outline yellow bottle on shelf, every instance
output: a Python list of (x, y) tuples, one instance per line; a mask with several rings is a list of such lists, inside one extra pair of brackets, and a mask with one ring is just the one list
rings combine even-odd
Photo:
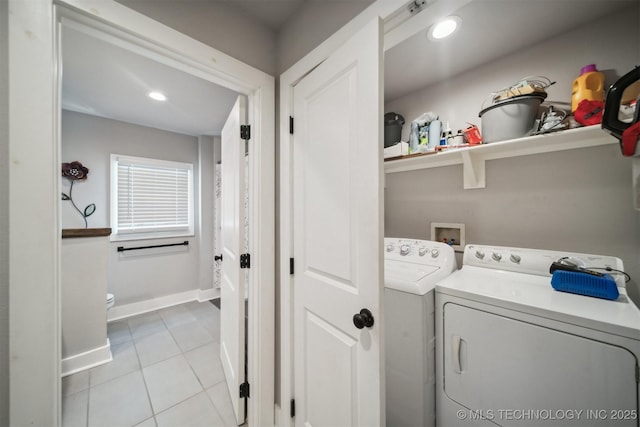
[(582, 67), (580, 76), (573, 81), (572, 92), (572, 112), (575, 112), (581, 100), (604, 101), (604, 73), (597, 71), (596, 64), (590, 64)]

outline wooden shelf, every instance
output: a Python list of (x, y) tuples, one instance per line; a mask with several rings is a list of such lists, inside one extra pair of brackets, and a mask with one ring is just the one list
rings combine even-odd
[(71, 238), (94, 237), (109, 236), (111, 233), (111, 228), (82, 228), (78, 229), (62, 229), (62, 238)]
[(492, 143), (471, 147), (452, 149), (433, 154), (415, 157), (402, 158), (383, 162), (385, 173), (392, 173), (462, 164), (464, 189), (486, 188), (485, 173), (485, 164), (487, 160), (499, 159), (582, 148), (604, 145), (617, 144), (618, 140), (603, 131), (599, 125), (595, 125), (534, 136)]

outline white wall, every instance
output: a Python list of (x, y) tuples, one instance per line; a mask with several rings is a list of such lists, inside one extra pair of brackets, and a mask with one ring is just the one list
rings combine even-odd
[(9, 240), (8, 205), (9, 165), (8, 156), (9, 152), (8, 147), (8, 62), (4, 60), (8, 55), (8, 32), (7, 23), (8, 9), (7, 2), (2, 1), (0, 5), (0, 59), (0, 109), (0, 425), (9, 425), (9, 309), (8, 305), (9, 295), (9, 255), (8, 244)]
[[(386, 175), (385, 196), (385, 236), (430, 239), (430, 222), (460, 222), (466, 224), (466, 242), (473, 243), (539, 248), (612, 255), (622, 258), (626, 269), (634, 279), (627, 286), (636, 303), (640, 303), (640, 267), (638, 263), (640, 235), (640, 212), (632, 210), (631, 167), (629, 159), (623, 158), (616, 145), (491, 161), (487, 163), (487, 189), (463, 190), (461, 166), (455, 166)], [(385, 111), (395, 111), (410, 120), (425, 111), (436, 111), (455, 128), (462, 127), (466, 121), (475, 122), (483, 99), (490, 92), (527, 75), (538, 74), (545, 75), (559, 82), (550, 88), (548, 100), (569, 102), (571, 83), (583, 65), (591, 63), (606, 71), (608, 84), (640, 62), (640, 30), (638, 26), (639, 4), (630, 9), (540, 44), (520, 53), (481, 67), (436, 86), (425, 88), (409, 96), (386, 103)]]
[(274, 32), (228, 2), (222, 1), (160, 1), (138, 0), (117, 0), (118, 2), (223, 52), (270, 75), (276, 75), (276, 44)]
[[(110, 154), (121, 154), (190, 163), (194, 164), (195, 195), (200, 194), (200, 179), (201, 167), (205, 167), (204, 176), (212, 175), (213, 159), (213, 147), (207, 147), (207, 139), (201, 139), (199, 148), (198, 138), (68, 111), (64, 111), (62, 118), (62, 161), (78, 160), (90, 169), (87, 180), (74, 185), (74, 199), (81, 208), (90, 203), (95, 203), (97, 207), (96, 213), (89, 218), (89, 227), (109, 227), (109, 196)], [(201, 219), (199, 205), (201, 198), (208, 205), (213, 203), (207, 199), (210, 195), (204, 194), (196, 197), (196, 236), (181, 238), (112, 242), (109, 254), (109, 291), (115, 295), (116, 306), (133, 303), (201, 288), (211, 287), (212, 281), (200, 267), (201, 261), (200, 257), (202, 224), (213, 224), (212, 209), (207, 209)], [(62, 220), (63, 228), (74, 228), (83, 227), (82, 217), (70, 207), (68, 202), (63, 202)], [(189, 240), (189, 247), (161, 248), (117, 253), (117, 246), (142, 246), (178, 242)], [(211, 157), (200, 162), (199, 150)], [(210, 243), (203, 244), (204, 249), (210, 251)], [(208, 191), (212, 191), (212, 184), (207, 184)]]
[(10, 424), (17, 426), (27, 425), (40, 426), (57, 425), (59, 421), (60, 383), (60, 364), (55, 355), (60, 353), (60, 326), (58, 313), (59, 243), (58, 229), (59, 217), (57, 210), (52, 209), (59, 197), (59, 156), (52, 137), (57, 128), (55, 106), (53, 42), (54, 26), (52, 0), (9, 1), (9, 39), (8, 57), (0, 61), (9, 65), (9, 159), (8, 164), (10, 176), (8, 202), (10, 251), (9, 256), (9, 293), (11, 306), (9, 312), (10, 348)]

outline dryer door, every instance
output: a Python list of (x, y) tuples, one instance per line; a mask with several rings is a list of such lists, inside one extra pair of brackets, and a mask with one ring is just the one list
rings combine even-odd
[[(452, 400), (476, 412), (478, 418), (487, 418), (500, 425), (517, 426), (574, 425), (637, 426), (637, 409), (636, 359), (632, 353), (620, 347), (451, 303), (444, 305), (443, 351), (444, 355), (444, 392)], [(628, 419), (613, 420), (618, 415)]]

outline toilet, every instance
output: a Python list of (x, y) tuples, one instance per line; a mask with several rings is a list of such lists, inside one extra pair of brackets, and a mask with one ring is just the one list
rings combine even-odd
[(113, 306), (115, 302), (115, 298), (113, 294), (109, 293), (107, 293), (107, 310), (109, 310)]

